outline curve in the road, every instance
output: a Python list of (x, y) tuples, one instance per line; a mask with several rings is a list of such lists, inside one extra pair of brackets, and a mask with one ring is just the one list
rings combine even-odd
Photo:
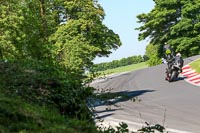
[(182, 71), (181, 75), (186, 77), (186, 80), (187, 82), (197, 86), (200, 86), (200, 73), (198, 73), (190, 67), (189, 63), (187, 66), (186, 64), (183, 68), (183, 73)]
[[(118, 102), (120, 109), (115, 109), (115, 107), (110, 111), (105, 111), (106, 106), (99, 106), (95, 108), (99, 117), (103, 118), (105, 122), (112, 124), (123, 121), (128, 122), (129, 128), (134, 129), (142, 128), (140, 124), (144, 124), (145, 122), (149, 122), (153, 124), (159, 124), (163, 125), (167, 128), (169, 132), (192, 132), (196, 133), (200, 132), (200, 87), (192, 85), (184, 81), (184, 78), (180, 78), (178, 81), (170, 83), (165, 80), (165, 74), (166, 64), (160, 65), (135, 71), (121, 74), (116, 76), (109, 77), (104, 80), (97, 80), (91, 84), (93, 87), (100, 88), (107, 88), (105, 89), (113, 88), (112, 93), (119, 92), (125, 92), (129, 94), (133, 94), (137, 92), (140, 102), (133, 102), (129, 100), (120, 102)], [(199, 55), (185, 59), (185, 64), (189, 63), (200, 57), (200, 55)]]

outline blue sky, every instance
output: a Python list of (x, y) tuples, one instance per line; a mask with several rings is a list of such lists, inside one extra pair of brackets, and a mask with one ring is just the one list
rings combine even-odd
[(148, 40), (142, 41), (138, 41), (138, 35), (139, 31), (134, 30), (137, 26), (138, 28), (140, 24), (137, 23), (137, 19), (136, 17), (138, 14), (151, 12), (150, 11), (154, 8), (154, 4), (153, 0), (99, 0), (99, 2), (103, 8), (106, 14), (105, 18), (103, 22), (108, 28), (112, 29), (115, 33), (119, 35), (122, 43), (122, 46), (117, 49), (118, 50), (112, 51), (112, 54), (108, 57), (97, 57), (94, 61), (94, 63), (109, 62), (113, 60), (117, 60), (131, 56), (138, 55), (144, 55), (146, 46), (148, 44)]

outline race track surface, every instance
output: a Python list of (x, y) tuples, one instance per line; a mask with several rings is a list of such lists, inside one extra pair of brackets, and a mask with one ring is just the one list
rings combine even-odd
[[(102, 105), (96, 106), (96, 112), (99, 117), (100, 118), (104, 119), (104, 124), (109, 124), (113, 126), (117, 125), (122, 121), (128, 124), (131, 130), (135, 131), (143, 126), (147, 122), (151, 124), (158, 124), (162, 125), (166, 128), (169, 133), (200, 133), (200, 87), (190, 84), (184, 80), (184, 77), (180, 77), (178, 81), (170, 83), (165, 80), (165, 74), (166, 64), (162, 64), (154, 67), (151, 67), (131, 72), (111, 76), (105, 79), (96, 80), (90, 85), (96, 88), (103, 88), (108, 89), (113, 88), (112, 93), (121, 92), (133, 97), (137, 97), (134, 103), (132, 100), (119, 101), (115, 103), (120, 107), (111, 106), (111, 110), (105, 110), (108, 106)], [(196, 56), (185, 59), (185, 65), (198, 58), (200, 58), (200, 54)]]

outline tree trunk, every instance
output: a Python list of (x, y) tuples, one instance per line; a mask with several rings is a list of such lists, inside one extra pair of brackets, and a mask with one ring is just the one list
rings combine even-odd
[(42, 20), (42, 32), (44, 33), (42, 33), (44, 36), (45, 41), (47, 38), (47, 22), (45, 16), (45, 0), (40, 0), (40, 13)]
[(0, 49), (0, 60), (3, 60), (3, 56), (2, 49)]

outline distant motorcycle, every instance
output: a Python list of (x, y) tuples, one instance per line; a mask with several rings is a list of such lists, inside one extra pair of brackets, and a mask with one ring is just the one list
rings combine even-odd
[(172, 82), (175, 81), (178, 77), (179, 75), (182, 70), (180, 66), (181, 66), (180, 62), (178, 61), (172, 61), (168, 63), (168, 67), (166, 71), (166, 80), (170, 81), (168, 82)]

